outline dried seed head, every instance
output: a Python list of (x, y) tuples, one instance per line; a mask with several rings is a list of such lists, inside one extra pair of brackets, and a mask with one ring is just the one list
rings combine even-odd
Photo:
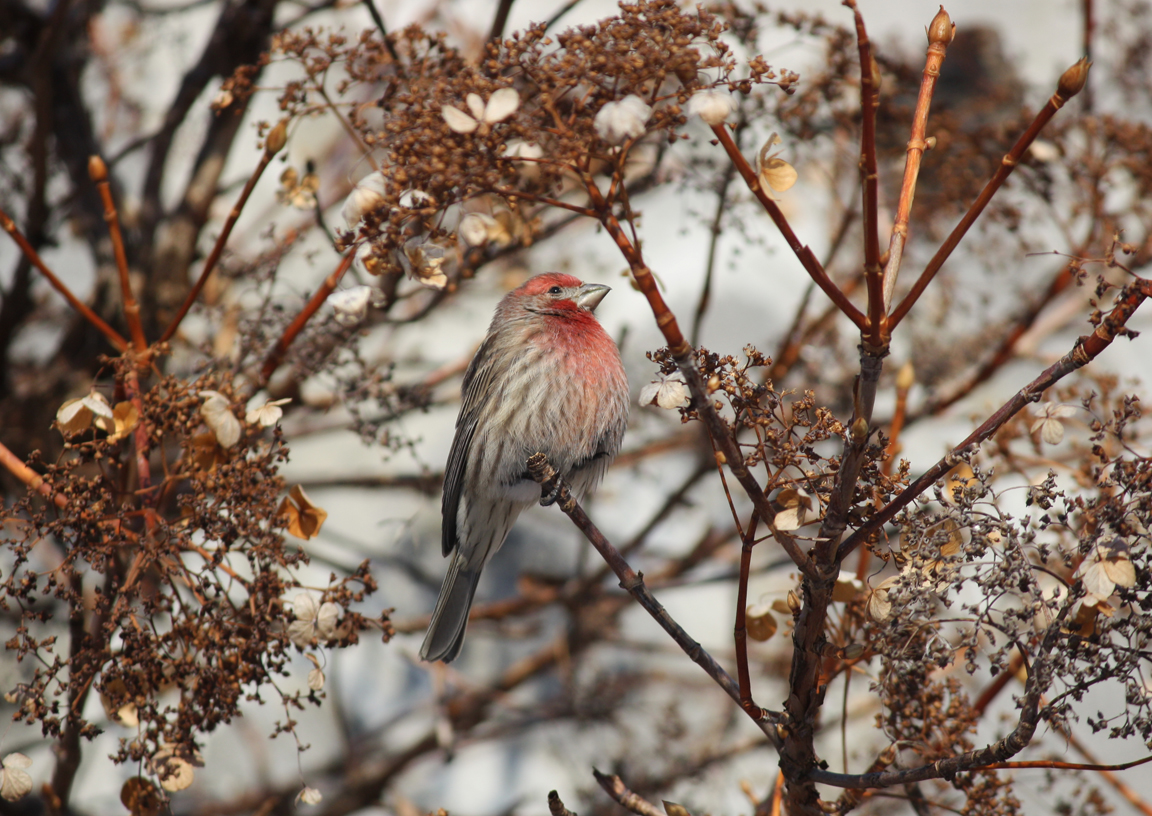
[(283, 149), (286, 143), (287, 135), (287, 120), (283, 119), (269, 132), (265, 142), (265, 155), (270, 158)]

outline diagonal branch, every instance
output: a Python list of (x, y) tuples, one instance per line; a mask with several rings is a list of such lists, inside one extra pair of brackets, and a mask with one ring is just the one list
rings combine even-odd
[(711, 127), (748, 187), (758, 199), (792, 250), (812, 279), (850, 320), (863, 332), (867, 326), (867, 319), (831, 280), (809, 247), (801, 244), (777, 203), (763, 190), (756, 173), (741, 152), (723, 124)]
[(985, 441), (1028, 404), (1039, 400), (1043, 392), (1067, 375), (1089, 363), (1107, 348), (1118, 335), (1126, 333), (1125, 323), (1145, 299), (1152, 296), (1152, 282), (1139, 278), (1120, 291), (1117, 304), (1101, 321), (1093, 333), (1079, 338), (1072, 349), (1022, 389), (935, 465), (919, 477), (881, 511), (870, 519), (841, 544), (837, 552), (837, 559), (841, 560), (868, 539), (960, 461), (967, 451)]
[(930, 261), (912, 288), (891, 315), (889, 321), (889, 331), (899, 324), (919, 298), (947, 259), (999, 189), (1005, 182), (1039, 133), (1063, 105), (1084, 87), (1091, 64), (1086, 59), (1082, 59), (1064, 72), (1059, 81), (1057, 90), (1003, 159), (1000, 166), (964, 216)]
[[(740, 686), (671, 616), (645, 586), (642, 574), (636, 573), (620, 553), (596, 527), (573, 496), (563, 477), (554, 470), (543, 453), (537, 453), (527, 460), (527, 468), (533, 479), (541, 485), (542, 503), (550, 497), (584, 534), (620, 579), (620, 586), (632, 595), (692, 660), (704, 670), (743, 710)], [(749, 714), (765, 734), (775, 743), (778, 739), (772, 721), (777, 715), (768, 710), (756, 709), (756, 716)]]

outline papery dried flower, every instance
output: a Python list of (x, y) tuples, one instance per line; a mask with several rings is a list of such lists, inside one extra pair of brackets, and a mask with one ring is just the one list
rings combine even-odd
[(369, 304), (378, 305), (383, 302), (383, 294), (378, 288), (365, 285), (359, 285), (335, 292), (328, 297), (327, 301), (334, 309), (336, 320), (343, 325), (350, 326), (358, 324), (365, 318)]
[(79, 432), (91, 426), (95, 417), (99, 417), (111, 420), (115, 415), (112, 407), (104, 396), (98, 392), (92, 390), (87, 396), (66, 401), (60, 408), (56, 415), (56, 423), (61, 432), (66, 435)]
[(774, 523), (778, 529), (786, 531), (794, 530), (820, 519), (820, 506), (819, 501), (809, 494), (792, 488), (781, 490), (775, 501), (784, 508), (777, 514)]
[(498, 224), (492, 216), (480, 213), (470, 213), (462, 219), (457, 231), (460, 237), (466, 245), (476, 247), (485, 245), (489, 242), (491, 233), (498, 228)]
[(1121, 539), (1115, 538), (1108, 542), (1095, 546), (1087, 559), (1081, 563), (1075, 574), (1082, 579), (1086, 591), (1092, 596), (1102, 601), (1112, 596), (1117, 586), (1126, 587), (1134, 587), (1136, 580), (1135, 569), (1129, 557), (1127, 545)]
[(401, 207), (407, 209), (418, 209), (426, 207), (436, 207), (436, 201), (434, 197), (428, 193), (420, 190), (412, 189), (403, 192), (400, 196), (398, 202)]
[(280, 420), (283, 415), (283, 410), (280, 406), (291, 403), (291, 398), (283, 398), (275, 401), (266, 401), (258, 407), (247, 411), (246, 420), (248, 424), (270, 427)]
[(0, 797), (8, 801), (16, 801), (30, 792), (32, 788), (32, 777), (24, 770), (31, 766), (32, 762), (30, 758), (21, 753), (13, 752), (4, 757), (0, 774)]
[(214, 434), (219, 445), (223, 448), (228, 449), (237, 443), (242, 433), (240, 422), (232, 412), (229, 400), (217, 391), (207, 390), (199, 393), (205, 400), (200, 409), (200, 413), (206, 425)]
[(759, 152), (757, 159), (757, 167), (758, 177), (761, 185), (777, 192), (784, 192), (791, 188), (798, 178), (797, 170), (788, 163), (782, 159), (778, 158), (778, 154), (769, 154), (770, 148), (782, 142), (776, 133), (772, 133)]
[(405, 270), (409, 277), (422, 285), (443, 291), (447, 284), (447, 275), (442, 269), (442, 265), (447, 260), (446, 249), (431, 242), (412, 242), (405, 246), (402, 258), (404, 262)]
[(296, 804), (316, 805), (320, 803), (323, 797), (320, 791), (312, 787), (305, 786), (299, 793), (296, 798)]
[(289, 532), (296, 537), (308, 540), (318, 535), (328, 514), (321, 508), (314, 505), (300, 485), (295, 485), (281, 502), (277, 510), (277, 516), (286, 517), (286, 526)]
[(892, 604), (889, 598), (889, 590), (899, 581), (899, 576), (893, 576), (880, 583), (869, 596), (867, 604), (867, 610), (870, 616), (877, 622), (883, 622), (891, 616)]
[(322, 670), (319, 658), (315, 654), (309, 653), (304, 656), (314, 665), (307, 675), (307, 684), (312, 691), (318, 691), (322, 690), (326, 682), (326, 678)]
[(594, 120), (594, 126), (598, 136), (608, 142), (614, 144), (621, 142), (626, 138), (637, 138), (645, 134), (645, 126), (652, 113), (651, 107), (638, 96), (631, 94), (620, 100), (605, 104), (597, 114)]
[(747, 606), (745, 615), (746, 629), (748, 636), (754, 640), (762, 642), (771, 638), (778, 628), (778, 623), (770, 611), (770, 606), (765, 604), (756, 604)]
[(280, 203), (287, 204), (297, 209), (310, 210), (316, 207), (316, 199), (315, 194), (319, 189), (320, 183), (318, 175), (308, 166), (302, 178), (295, 168), (289, 166), (282, 173), (280, 179), (281, 189), (277, 191), (277, 198)]
[(1059, 420), (1075, 415), (1077, 409), (1073, 406), (1047, 402), (1042, 405), (1032, 406), (1032, 413), (1039, 418), (1032, 424), (1030, 432), (1035, 433), (1039, 432), (1042, 440), (1047, 444), (1056, 445), (1062, 441), (1064, 434), (1064, 426)]
[(655, 405), (663, 409), (670, 410), (687, 407), (691, 404), (691, 394), (681, 372), (677, 371), (667, 376), (661, 375), (659, 379), (645, 385), (640, 392), (638, 402), (641, 406)]
[(331, 602), (319, 604), (307, 593), (300, 593), (293, 600), (293, 611), (296, 618), (287, 628), (289, 639), (300, 648), (307, 648), (317, 637), (323, 640), (332, 639), (341, 615), (341, 606)]
[[(159, 778), (161, 787), (167, 792), (176, 792), (188, 788), (194, 780), (194, 767), (187, 759), (176, 755), (176, 746), (170, 743), (166, 743), (157, 751), (152, 760), (155, 772)], [(202, 761), (197, 754), (192, 757), (197, 764), (202, 766)]]
[(451, 130), (463, 134), (471, 134), (484, 126), (502, 122), (517, 111), (520, 105), (520, 96), (514, 88), (502, 88), (493, 93), (486, 104), (478, 94), (473, 93), (467, 94), (465, 101), (472, 115), (446, 104), (442, 108), (442, 115)]
[(736, 111), (738, 106), (737, 101), (730, 92), (718, 90), (702, 90), (697, 92), (689, 99), (686, 109), (687, 116), (698, 116), (711, 126), (716, 126), (723, 123)]
[(348, 229), (355, 229), (362, 219), (365, 213), (374, 211), (382, 207), (385, 202), (386, 182), (382, 173), (378, 171), (369, 174), (359, 181), (345, 200), (341, 213)]

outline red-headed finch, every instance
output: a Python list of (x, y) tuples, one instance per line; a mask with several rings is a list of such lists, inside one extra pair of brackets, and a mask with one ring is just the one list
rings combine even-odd
[(526, 470), (526, 459), (541, 451), (579, 497), (597, 484), (619, 449), (628, 418), (629, 391), (617, 347), (592, 314), (610, 288), (556, 272), (535, 276), (505, 296), (497, 308), (486, 337), (464, 376), (462, 404), (446, 469), (442, 507), (442, 548), (451, 561), (420, 653), (423, 660), (453, 661), (462, 646), (469, 611), (482, 568), (501, 546), (520, 512), (540, 498), (540, 488)]

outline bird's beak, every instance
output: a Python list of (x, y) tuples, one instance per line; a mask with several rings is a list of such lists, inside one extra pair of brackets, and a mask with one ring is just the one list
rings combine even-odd
[(581, 286), (577, 291), (575, 299), (576, 304), (581, 308), (590, 311), (594, 311), (599, 304), (610, 290), (610, 287), (604, 285), (588, 283)]

